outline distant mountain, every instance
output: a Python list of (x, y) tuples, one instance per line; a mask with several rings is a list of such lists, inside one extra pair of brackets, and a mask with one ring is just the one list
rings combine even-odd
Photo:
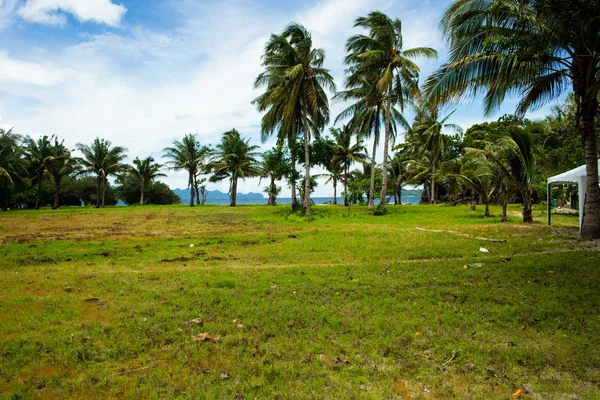
[[(208, 190), (206, 197), (207, 202), (211, 201), (229, 201), (229, 193), (224, 193), (218, 190)], [(260, 200), (267, 200), (263, 195), (259, 193), (250, 192), (248, 193), (237, 193), (237, 201)], [(188, 189), (174, 189), (172, 191), (180, 197), (183, 204), (189, 203), (190, 199), (190, 193)]]

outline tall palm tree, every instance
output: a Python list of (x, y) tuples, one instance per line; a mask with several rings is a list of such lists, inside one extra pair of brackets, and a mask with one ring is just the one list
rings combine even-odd
[(46, 167), (49, 177), (55, 188), (54, 202), (53, 203), (52, 209), (57, 209), (60, 205), (60, 195), (62, 178), (71, 174), (75, 171), (77, 164), (77, 159), (71, 156), (71, 152), (64, 144), (64, 140), (58, 143), (58, 138), (54, 136), (54, 142), (51, 146), (50, 151), (53, 158), (48, 163)]
[(332, 161), (334, 163), (339, 163), (343, 166), (344, 198), (344, 205), (348, 207), (348, 192), (347, 188), (349, 177), (351, 164), (355, 162), (365, 163), (367, 157), (365, 148), (362, 143), (362, 139), (357, 138), (357, 142), (352, 145), (352, 140), (354, 135), (347, 125), (341, 129), (337, 128), (331, 128), (330, 132), (334, 139), (335, 144)]
[(383, 158), (383, 182), (380, 203), (384, 206), (387, 193), (387, 187), (388, 175), (387, 171), (388, 149), (390, 143), (392, 110), (394, 99), (402, 114), (408, 101), (418, 96), (418, 78), (419, 68), (411, 59), (422, 56), (432, 58), (437, 57), (437, 52), (432, 48), (421, 47), (403, 50), (402, 24), (398, 18), (393, 20), (383, 13), (377, 11), (357, 19), (354, 26), (364, 28), (369, 31), (368, 35), (358, 34), (348, 39), (346, 47), (348, 53), (345, 59), (345, 63), (350, 66), (350, 74), (347, 78), (347, 86), (353, 87), (359, 84), (362, 79), (376, 79), (375, 86), (378, 92), (385, 96), (385, 128)]
[[(350, 118), (348, 124), (350, 128), (359, 134), (362, 138), (373, 138), (373, 143), (371, 161), (371, 171), (368, 209), (374, 209), (375, 190), (376, 152), (380, 139), (380, 134), (381, 126), (385, 124), (386, 97), (381, 93), (377, 91), (376, 83), (376, 79), (363, 77), (357, 82), (355, 82), (355, 86), (343, 91), (337, 93), (334, 98), (342, 101), (355, 100), (355, 102), (342, 111), (335, 120), (335, 124), (342, 119)], [(400, 112), (393, 106), (391, 110), (392, 115), (390, 121), (390, 139), (394, 143), (396, 135), (396, 125), (398, 124), (406, 130), (410, 129), (408, 122)]]
[[(263, 60), (265, 71), (258, 76), (255, 82), (255, 87), (266, 86), (266, 92), (254, 101), (260, 111), (267, 111), (262, 120), (262, 128), (263, 140), (277, 130), (279, 144), (287, 137), (288, 145), (292, 154), (298, 133), (302, 131), (304, 142), (305, 168), (303, 213), (310, 214), (310, 152), (309, 148), (311, 133), (318, 134), (329, 121), (329, 106), (325, 89), (335, 90), (333, 78), (327, 69), (322, 68), (325, 55), (324, 50), (313, 48), (311, 35), (301, 24), (292, 23), (279, 35), (272, 34), (266, 45)], [(292, 198), (296, 195), (293, 186)]]
[(498, 109), (508, 93), (521, 93), (521, 100), (517, 108), (519, 113), (538, 107), (555, 98), (570, 87), (574, 93), (576, 108), (576, 126), (585, 144), (586, 154), (586, 214), (581, 231), (581, 237), (588, 239), (600, 239), (600, 188), (598, 184), (598, 168), (597, 133), (593, 125), (599, 112), (600, 75), (597, 68), (600, 63), (600, 2), (593, 0), (455, 0), (444, 13), (441, 23), (445, 35), (450, 41), (450, 60), (428, 79), (425, 87), (428, 100), (438, 103), (478, 95), (485, 89), (484, 108), (487, 115)]
[(265, 189), (265, 191), (269, 197), (267, 205), (276, 205), (276, 198), (282, 188), (276, 185), (276, 181), (282, 179), (289, 171), (289, 160), (286, 154), (281, 147), (276, 147), (263, 153), (263, 160), (261, 164), (261, 168), (264, 174), (261, 178), (267, 178), (270, 180), (269, 184)]
[(129, 173), (133, 176), (138, 183), (140, 195), (139, 205), (144, 205), (144, 194), (156, 178), (162, 176), (167, 176), (159, 171), (163, 166), (163, 165), (156, 163), (153, 157), (149, 156), (141, 160), (137, 157), (133, 161), (134, 167), (129, 169)]
[(194, 199), (196, 195), (197, 181), (197, 174), (204, 160), (208, 154), (208, 148), (200, 144), (196, 135), (191, 133), (185, 135), (181, 141), (174, 141), (172, 147), (163, 148), (163, 158), (171, 159), (167, 163), (172, 170), (186, 170), (188, 173), (188, 187), (190, 191), (190, 207), (194, 207)]
[(26, 174), (26, 168), (27, 164), (24, 158), (23, 149), (21, 145), (22, 139), (20, 135), (12, 132), (12, 129), (6, 130), (0, 128), (0, 188), (2, 189), (3, 199), (2, 209), (5, 211), (8, 210), (10, 193), (16, 181), (20, 181)]
[(440, 119), (439, 112), (439, 108), (434, 106), (420, 106), (417, 110), (417, 115), (412, 129), (410, 134), (418, 136), (423, 144), (422, 151), (427, 151), (430, 156), (431, 179), (430, 186), (430, 203), (435, 204), (436, 200), (435, 182), (437, 170), (442, 157), (447, 145), (447, 136), (445, 132), (449, 132), (462, 134), (462, 128), (458, 125), (446, 123), (454, 111)]
[(33, 180), (37, 185), (35, 208), (37, 210), (39, 209), (39, 205), (43, 178), (48, 172), (48, 166), (50, 162), (54, 157), (51, 147), (54, 134), (50, 137), (44, 135), (36, 141), (30, 137), (27, 137), (25, 143), (27, 159)]
[(75, 144), (77, 148), (84, 156), (78, 160), (81, 168), (80, 174), (92, 174), (96, 175), (97, 187), (96, 208), (104, 206), (106, 189), (108, 185), (108, 176), (117, 174), (127, 168), (124, 162), (126, 155), (127, 149), (121, 146), (112, 146), (111, 142), (105, 139), (95, 138), (91, 145), (87, 145), (80, 143)]
[(260, 163), (256, 158), (259, 154), (256, 150), (260, 147), (253, 145), (249, 145), (249, 139), (243, 140), (236, 128), (224, 133), (221, 141), (216, 147), (212, 154), (211, 160), (209, 164), (213, 174), (210, 179), (213, 182), (227, 178), (230, 180), (230, 207), (236, 206), (237, 187), (238, 179), (244, 179), (248, 177), (260, 176), (265, 173), (261, 168)]

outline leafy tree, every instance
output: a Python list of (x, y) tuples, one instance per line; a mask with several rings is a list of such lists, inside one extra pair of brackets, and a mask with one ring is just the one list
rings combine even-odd
[(23, 156), (23, 149), (20, 144), (22, 139), (20, 135), (12, 132), (12, 129), (6, 130), (0, 128), (0, 194), (2, 198), (2, 208), (5, 212), (8, 209), (10, 201), (10, 194), (16, 182), (21, 182), (26, 174), (26, 162)]
[(343, 168), (344, 198), (344, 205), (348, 207), (348, 191), (347, 187), (349, 178), (350, 167), (353, 162), (365, 163), (367, 157), (365, 153), (366, 151), (362, 144), (362, 140), (357, 138), (357, 142), (352, 144), (353, 133), (348, 126), (344, 126), (342, 129), (336, 128), (331, 128), (330, 132), (334, 139), (335, 145), (333, 152), (332, 163), (339, 163)]
[(375, 87), (378, 93), (385, 96), (385, 127), (383, 159), (383, 183), (380, 204), (384, 205), (387, 193), (388, 168), (387, 163), (391, 132), (392, 107), (395, 100), (402, 114), (407, 103), (418, 96), (418, 78), (419, 68), (411, 59), (422, 56), (432, 58), (438, 57), (436, 51), (430, 48), (421, 47), (403, 50), (402, 24), (398, 18), (393, 20), (381, 12), (372, 12), (368, 16), (358, 18), (353, 26), (365, 28), (369, 31), (368, 35), (358, 34), (349, 38), (346, 47), (348, 53), (344, 61), (349, 67), (350, 74), (347, 79), (347, 86), (352, 87), (358, 86), (363, 79), (375, 79)]
[(263, 160), (261, 168), (264, 174), (261, 178), (267, 178), (270, 180), (269, 184), (264, 191), (269, 195), (268, 204), (271, 205), (276, 205), (276, 198), (282, 188), (276, 185), (276, 181), (282, 179), (290, 171), (290, 163), (286, 153), (285, 153), (281, 147), (276, 147), (264, 153), (263, 154)]
[(92, 174), (96, 176), (96, 208), (104, 206), (106, 201), (106, 194), (109, 188), (108, 181), (108, 176), (117, 174), (126, 169), (126, 164), (124, 164), (127, 149), (121, 146), (112, 146), (111, 142), (104, 139), (97, 138), (92, 142), (91, 146), (80, 143), (76, 144), (77, 149), (84, 155), (79, 161), (80, 169), (80, 174)]
[(169, 159), (168, 164), (172, 170), (186, 170), (188, 173), (188, 187), (190, 191), (190, 207), (194, 207), (194, 199), (197, 193), (197, 183), (198, 173), (201, 169), (204, 162), (209, 153), (209, 148), (199, 143), (195, 134), (186, 134), (181, 141), (174, 141), (172, 147), (163, 148), (164, 153), (163, 157)]
[(497, 110), (508, 93), (521, 92), (521, 99), (516, 112), (523, 113), (558, 97), (570, 85), (574, 93), (576, 108), (576, 128), (585, 143), (586, 175), (586, 215), (581, 232), (582, 237), (588, 239), (600, 239), (600, 188), (598, 184), (598, 136), (594, 125), (599, 111), (600, 76), (598, 66), (600, 62), (600, 2), (593, 0), (456, 0), (445, 12), (441, 24), (450, 43), (450, 60), (428, 79), (425, 87), (428, 99), (436, 103), (477, 95), (485, 89), (484, 108), (487, 115)]
[(39, 209), (42, 182), (43, 178), (48, 172), (48, 166), (50, 162), (54, 157), (51, 147), (54, 135), (50, 137), (44, 135), (36, 141), (28, 136), (25, 142), (25, 146), (26, 158), (28, 162), (30, 171), (33, 178), (33, 182), (37, 184), (37, 192), (36, 196), (35, 209)]
[(249, 145), (249, 139), (246, 140), (242, 139), (238, 131), (233, 129), (224, 133), (221, 141), (211, 155), (211, 160), (209, 165), (213, 173), (210, 179), (211, 183), (228, 178), (230, 181), (230, 206), (234, 207), (236, 204), (237, 188), (238, 178), (244, 179), (247, 177), (262, 176), (264, 172), (261, 168), (260, 162), (256, 158), (259, 153), (257, 152), (258, 146), (253, 145)]
[(139, 205), (144, 205), (144, 194), (151, 186), (156, 177), (167, 176), (159, 171), (163, 166), (163, 165), (156, 163), (153, 157), (149, 156), (141, 160), (138, 157), (133, 161), (134, 167), (128, 169), (128, 170), (125, 174), (138, 184)]
[(46, 169), (49, 177), (55, 188), (54, 200), (52, 208), (57, 209), (61, 204), (60, 200), (61, 188), (61, 184), (64, 177), (72, 174), (76, 169), (77, 163), (77, 159), (71, 157), (71, 152), (64, 144), (64, 140), (59, 143), (57, 137), (54, 137), (54, 143), (51, 145), (50, 150), (52, 157), (46, 165)]
[[(325, 89), (335, 90), (333, 78), (327, 69), (322, 68), (325, 55), (323, 49), (313, 49), (311, 34), (301, 24), (291, 23), (281, 35), (272, 34), (266, 45), (263, 60), (265, 71), (258, 76), (255, 82), (256, 87), (266, 86), (266, 92), (254, 101), (260, 111), (267, 111), (262, 120), (263, 140), (277, 129), (279, 144), (287, 137), (291, 154), (299, 131), (303, 132), (305, 164), (304, 194), (303, 209), (305, 214), (310, 214), (310, 154), (309, 147), (311, 130), (317, 136), (329, 120), (329, 106)], [(295, 198), (295, 190), (292, 186), (292, 197)]]

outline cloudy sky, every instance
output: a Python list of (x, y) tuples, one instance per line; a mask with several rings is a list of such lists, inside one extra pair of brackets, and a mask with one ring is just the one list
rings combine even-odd
[[(355, 19), (373, 10), (380, 10), (403, 21), (405, 47), (428, 46), (438, 49), (440, 56), (437, 61), (420, 61), (423, 79), (446, 58), (447, 51), (437, 26), (441, 14), (450, 0), (325, 0), (319, 1), (225, 0), (0, 0), (0, 126), (32, 137), (55, 134), (73, 148), (76, 142), (89, 143), (98, 136), (129, 148), (129, 159), (151, 155), (160, 160), (163, 148), (187, 133), (198, 133), (203, 144), (216, 144), (224, 131), (235, 128), (255, 144), (260, 144), (260, 115), (250, 103), (260, 93), (253, 89), (253, 80), (261, 70), (261, 53), (270, 33), (279, 32), (291, 21), (302, 23), (312, 32), (314, 45), (326, 51), (325, 67), (330, 69), (339, 88), (343, 87), (344, 68), (342, 64), (345, 40), (358, 30), (352, 27)], [(451, 120), (465, 128), (484, 120), (480, 103), (475, 101), (459, 107)], [(185, 173), (169, 172), (169, 177), (161, 179), (174, 188), (186, 186)], [(259, 191), (258, 180), (250, 179), (240, 184), (240, 192)], [(331, 196), (332, 189), (321, 184), (314, 195)], [(514, 109), (515, 101), (507, 101), (504, 107), (493, 119)], [(210, 184), (209, 188), (227, 191), (228, 183)], [(332, 104), (333, 118), (343, 108), (344, 104)], [(538, 119), (544, 115), (543, 109), (529, 116)], [(260, 145), (265, 149), (274, 146), (271, 141)], [(290, 195), (286, 187), (282, 195)]]

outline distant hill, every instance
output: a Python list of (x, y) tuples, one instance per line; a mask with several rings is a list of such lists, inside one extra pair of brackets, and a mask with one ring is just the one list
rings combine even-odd
[[(229, 193), (224, 193), (218, 190), (207, 190), (206, 201), (229, 201)], [(248, 192), (250, 193), (237, 193), (237, 201), (257, 200), (267, 200), (262, 194), (258, 193)], [(190, 199), (190, 193), (188, 189), (173, 189), (173, 192), (179, 196), (183, 204), (189, 203)]]

